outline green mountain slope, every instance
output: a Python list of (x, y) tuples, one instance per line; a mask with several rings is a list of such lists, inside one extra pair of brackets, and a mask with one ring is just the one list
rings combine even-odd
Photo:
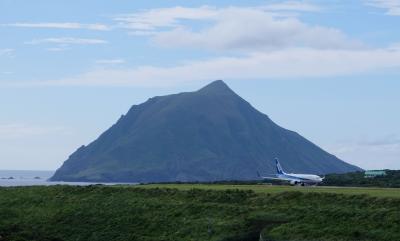
[(118, 122), (105, 132), (96, 140), (87, 146), (83, 146), (71, 155), (57, 171), (51, 180), (76, 181), (129, 182), (199, 181), (232, 180), (242, 180), (255, 179), (257, 171), (268, 173), (275, 173), (273, 158), (278, 157), (282, 160), (282, 164), (287, 171), (323, 174), (328, 173), (340, 173), (361, 170), (356, 167), (348, 164), (331, 155), (293, 131), (287, 130), (277, 125), (266, 116), (258, 111), (234, 92), (222, 81), (215, 81), (198, 91), (151, 98), (143, 104), (133, 106), (126, 115), (121, 117)]

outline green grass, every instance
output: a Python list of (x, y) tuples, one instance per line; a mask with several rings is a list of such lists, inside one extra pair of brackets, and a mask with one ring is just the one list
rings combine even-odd
[(74, 186), (20, 187), (0, 188), (0, 241), (77, 241), (81, 240), (102, 241), (257, 241), (261, 235), (275, 241), (400, 241), (400, 198), (386, 195), (387, 189), (374, 193), (372, 189), (355, 189), (359, 195), (352, 195), (344, 189), (286, 187), (282, 186), (246, 185), (231, 186), (227, 185), (159, 185), (122, 186), (92, 186), (82, 187)]
[(235, 189), (242, 190), (251, 190), (257, 193), (274, 194), (291, 191), (297, 191), (305, 193), (330, 193), (337, 194), (360, 195), (369, 195), (375, 197), (387, 197), (400, 198), (400, 189), (394, 188), (380, 188), (358, 187), (325, 187), (321, 186), (313, 187), (287, 186), (256, 185), (234, 185), (212, 184), (150, 184), (148, 185), (141, 185), (138, 187), (145, 188), (175, 188), (181, 190), (189, 190), (194, 188), (199, 189), (224, 190), (231, 190)]

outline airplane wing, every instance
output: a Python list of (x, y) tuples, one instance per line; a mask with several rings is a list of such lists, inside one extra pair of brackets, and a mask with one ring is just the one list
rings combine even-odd
[(266, 176), (261, 176), (257, 171), (258, 176), (263, 179), (270, 180), (274, 180), (287, 181), (292, 182), (290, 181), (302, 182), (302, 180), (298, 178), (292, 177), (279, 176), (275, 174), (273, 174)]
[(283, 180), (283, 179), (276, 177), (261, 176), (262, 179), (273, 180)]
[(286, 181), (290, 182), (294, 181), (298, 182), (302, 182), (302, 180), (300, 179), (295, 178), (283, 177), (270, 177), (266, 176), (261, 178), (264, 178), (262, 179), (271, 180), (275, 180)]

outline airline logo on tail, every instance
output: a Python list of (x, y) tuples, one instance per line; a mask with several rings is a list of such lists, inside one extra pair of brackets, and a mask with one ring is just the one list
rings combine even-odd
[(278, 159), (279, 158), (275, 158), (277, 171), (278, 174), (285, 174), (285, 173), (282, 168)]

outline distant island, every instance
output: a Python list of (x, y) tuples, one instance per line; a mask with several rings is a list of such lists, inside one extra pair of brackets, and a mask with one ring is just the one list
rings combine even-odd
[(134, 106), (96, 140), (86, 146), (82, 146), (72, 154), (56, 172), (50, 181), (125, 182), (139, 182), (143, 183), (156, 182), (191, 181), (248, 180), (257, 179), (257, 171), (264, 173), (275, 173), (273, 158), (278, 157), (282, 160), (282, 164), (287, 171), (321, 174), (354, 172), (362, 169), (343, 161), (323, 150), (297, 133), (283, 128), (274, 123), (268, 116), (258, 111), (234, 92), (223, 81), (217, 80), (197, 91), (150, 98), (146, 103)]

